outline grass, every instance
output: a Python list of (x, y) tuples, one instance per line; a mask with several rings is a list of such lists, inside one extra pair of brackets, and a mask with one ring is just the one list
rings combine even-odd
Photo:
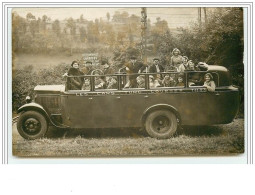
[(19, 136), (14, 125), (13, 130), (13, 155), (23, 157), (115, 157), (160, 156), (187, 156), (194, 155), (198, 156), (219, 155), (230, 155), (242, 153), (244, 152), (244, 119), (236, 119), (231, 124), (206, 127), (184, 127), (182, 130), (178, 131), (178, 135), (170, 139), (160, 140), (146, 136), (144, 132), (142, 132), (138, 129), (118, 129), (84, 130), (74, 130), (67, 132), (59, 131), (52, 129), (48, 132), (47, 137), (36, 140), (26, 140)]

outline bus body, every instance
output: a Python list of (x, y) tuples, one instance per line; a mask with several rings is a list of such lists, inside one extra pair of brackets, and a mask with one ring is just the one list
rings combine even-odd
[[(231, 84), (229, 71), (224, 67), (221, 66), (209, 65), (206, 71), (183, 72), (185, 85), (182, 87), (157, 87), (153, 88), (149, 86), (149, 76), (156, 74), (148, 73), (138, 74), (144, 76), (146, 82), (144, 88), (123, 88), (128, 76), (123, 74), (105, 75), (116, 79), (117, 83), (117, 87), (113, 89), (97, 89), (95, 86), (95, 76), (84, 76), (90, 83), (89, 89), (83, 90), (72, 90), (66, 91), (64, 85), (54, 85), (36, 86), (34, 90), (36, 95), (33, 103), (29, 103), (22, 106), (19, 110), (24, 117), (20, 117), (18, 125), (19, 131), (22, 136), (28, 139), (35, 139), (44, 135), (47, 130), (49, 124), (61, 128), (81, 129), (92, 128), (108, 128), (131, 127), (144, 127), (150, 136), (158, 138), (169, 138), (174, 134), (178, 126), (183, 125), (203, 125), (224, 124), (232, 122), (239, 110), (239, 90)], [(215, 91), (209, 92), (200, 82), (200, 85), (190, 85), (189, 79), (192, 75), (197, 74), (202, 78), (207, 72), (213, 75), (216, 86)], [(162, 75), (171, 74), (177, 76), (181, 73), (176, 72), (172, 73), (159, 73)], [(41, 121), (43, 117), (46, 122)], [(36, 112), (37, 116), (33, 116)], [(42, 131), (42, 128), (47, 129)]]

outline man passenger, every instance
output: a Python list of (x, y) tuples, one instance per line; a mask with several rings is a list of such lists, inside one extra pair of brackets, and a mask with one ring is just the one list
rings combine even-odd
[(81, 71), (86, 75), (90, 75), (93, 70), (92, 63), (91, 61), (86, 61), (85, 65), (86, 66), (82, 68)]
[(123, 87), (126, 88), (133, 88), (137, 87), (137, 81), (136, 79), (138, 75), (135, 75), (135, 73), (139, 73), (143, 72), (143, 70), (147, 67), (141, 62), (137, 61), (137, 58), (133, 56), (130, 58), (130, 62), (129, 62), (125, 64), (126, 67), (126, 71), (129, 76), (129, 80), (125, 86)]

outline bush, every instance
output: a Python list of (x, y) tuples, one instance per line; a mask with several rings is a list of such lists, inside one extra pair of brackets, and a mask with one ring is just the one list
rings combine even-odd
[(25, 97), (29, 95), (32, 99), (34, 96), (34, 87), (37, 85), (49, 85), (60, 84), (64, 84), (65, 82), (62, 76), (66, 71), (67, 69), (67, 65), (65, 64), (59, 64), (59, 65), (49, 69), (43, 69), (37, 72), (33, 71), (33, 66), (28, 66), (20, 70), (13, 70), (12, 92), (12, 105), (13, 111), (17, 111), (18, 108), (24, 104), (25, 104)]

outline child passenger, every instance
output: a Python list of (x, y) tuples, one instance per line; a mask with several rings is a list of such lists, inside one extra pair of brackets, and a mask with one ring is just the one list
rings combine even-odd
[(182, 76), (178, 76), (177, 82), (176, 86), (180, 87), (184, 87), (185, 86), (183, 81), (183, 77)]
[(117, 87), (117, 82), (115, 78), (111, 77), (106, 77), (106, 85), (107, 87), (105, 88), (110, 89), (116, 89)]
[(216, 88), (215, 83), (213, 80), (213, 78), (212, 74), (208, 73), (204, 76), (205, 81), (203, 86), (206, 87), (209, 92), (211, 92), (215, 91), (215, 86)]
[(95, 88), (98, 89), (102, 89), (106, 88), (106, 83), (105, 82), (98, 73), (95, 73)]
[(166, 74), (162, 82), (163, 87), (174, 87), (176, 84), (176, 82), (173, 77), (167, 74), (167, 76)]
[(149, 78), (149, 84), (150, 88), (153, 88), (161, 86), (160, 85), (159, 81), (161, 80), (159, 80), (154, 78), (154, 76), (150, 75)]
[(136, 79), (137, 83), (137, 87), (140, 88), (145, 88), (145, 80), (144, 75), (139, 75)]

